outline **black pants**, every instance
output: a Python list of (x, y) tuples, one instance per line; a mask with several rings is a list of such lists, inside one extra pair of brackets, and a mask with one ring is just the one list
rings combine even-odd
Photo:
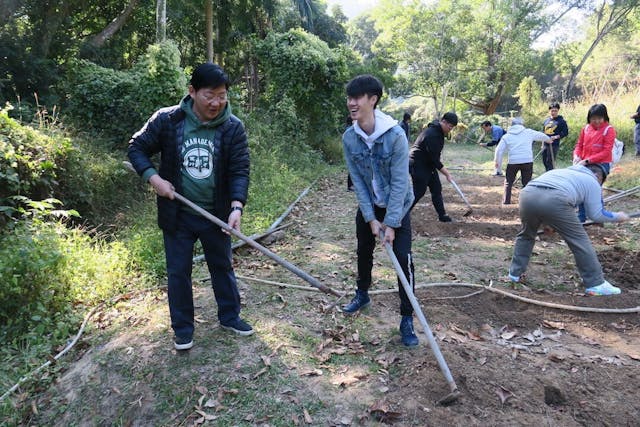
[(533, 171), (533, 163), (512, 164), (508, 164), (506, 170), (505, 176), (504, 191), (503, 204), (511, 204), (511, 198), (512, 188), (516, 178), (517, 172), (520, 171), (521, 175), (522, 186), (525, 187), (532, 177)]
[[(365, 220), (359, 208), (356, 215), (357, 259), (358, 276), (356, 280), (358, 290), (366, 291), (371, 287), (372, 278), (373, 254), (376, 244), (377, 238), (372, 233), (370, 225)], [(393, 242), (393, 250), (401, 266), (404, 273), (413, 289), (414, 286), (414, 266), (412, 261), (411, 248), (411, 231), (410, 212), (408, 212), (402, 220), (400, 228), (395, 228), (395, 238)], [(401, 315), (413, 315), (413, 309), (409, 300), (399, 279), (398, 282), (400, 301), (400, 311)], [(375, 215), (377, 220), (382, 222), (386, 212), (385, 208), (375, 207)]]
[(429, 168), (422, 168), (411, 165), (410, 170), (413, 184), (414, 200), (411, 210), (416, 205), (426, 192), (427, 186), (430, 190), (432, 203), (440, 219), (446, 215), (442, 194), (442, 186), (437, 169)]
[[(554, 164), (557, 160), (558, 153), (559, 149), (559, 143), (554, 143), (550, 144), (545, 144), (542, 154), (542, 158), (545, 169), (547, 171), (554, 169)], [(549, 149), (550, 145), (552, 148), (552, 150)], [(551, 152), (553, 154), (553, 158), (552, 156)]]
[(218, 318), (221, 323), (228, 323), (238, 318), (241, 308), (241, 301), (233, 268), (231, 251), (230, 236), (222, 232), (221, 228), (201, 216), (180, 212), (175, 232), (163, 232), (167, 268), (169, 308), (172, 327), (176, 336), (188, 338), (192, 337), (194, 330), (194, 306), (192, 292), (192, 268), (193, 248), (196, 241), (200, 239), (211, 278), (211, 282), (218, 308)]

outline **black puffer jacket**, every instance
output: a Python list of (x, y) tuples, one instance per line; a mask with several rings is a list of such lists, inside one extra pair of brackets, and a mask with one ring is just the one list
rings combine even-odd
[[(183, 160), (180, 154), (182, 150), (185, 114), (180, 105), (159, 109), (148, 121), (142, 129), (132, 136), (129, 142), (128, 157), (138, 174), (142, 175), (148, 168), (155, 167), (150, 158), (157, 153), (161, 153), (159, 174), (162, 178), (172, 183), (178, 193), (182, 193), (182, 186), (180, 170)], [(214, 214), (224, 221), (229, 213), (231, 201), (235, 200), (246, 204), (249, 182), (249, 154), (247, 138), (242, 122), (232, 114), (229, 119), (215, 129), (214, 165), (216, 188)], [(178, 201), (158, 196), (158, 224), (161, 229), (168, 231), (175, 231), (178, 212), (180, 208)]]

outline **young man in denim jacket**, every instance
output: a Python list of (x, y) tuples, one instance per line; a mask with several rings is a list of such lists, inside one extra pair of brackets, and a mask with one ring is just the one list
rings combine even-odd
[[(352, 314), (370, 305), (368, 290), (371, 285), (373, 260), (376, 238), (382, 231), (384, 241), (391, 244), (406, 276), (412, 285), (414, 270), (411, 255), (411, 235), (410, 212), (413, 196), (408, 169), (408, 144), (405, 133), (393, 118), (380, 112), (376, 107), (382, 95), (383, 85), (378, 79), (370, 75), (362, 75), (354, 78), (346, 86), (347, 104), (353, 123), (343, 134), (344, 155), (353, 183), (359, 206), (356, 217), (357, 255), (358, 272), (356, 294), (350, 303), (342, 307), (343, 313)], [(401, 317), (400, 329), (403, 345), (414, 346), (419, 343), (413, 327), (413, 309), (401, 283), (398, 279)]]

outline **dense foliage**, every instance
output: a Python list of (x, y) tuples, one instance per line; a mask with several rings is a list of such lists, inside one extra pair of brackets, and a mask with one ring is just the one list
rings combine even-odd
[(331, 139), (335, 140), (343, 123), (346, 112), (344, 97), (344, 83), (349, 77), (347, 65), (347, 56), (344, 51), (329, 48), (324, 41), (299, 29), (295, 29), (284, 33), (271, 33), (263, 40), (257, 43), (257, 53), (266, 81), (263, 96), (265, 104), (270, 106), (273, 122), (285, 127), (294, 138), (289, 142), (294, 145), (308, 144), (317, 149), (322, 149)]
[(79, 130), (95, 133), (115, 142), (126, 142), (134, 131), (140, 128), (153, 111), (161, 107), (174, 104), (186, 93), (186, 78), (180, 64), (180, 54), (176, 46), (170, 42), (149, 46), (147, 53), (130, 70), (120, 71), (102, 67), (83, 59), (70, 64), (66, 82), (67, 99), (65, 113), (67, 120)]
[[(9, 108), (0, 110), (0, 214), (0, 226), (10, 218), (14, 216), (21, 205), (23, 198), (39, 200), (52, 196), (59, 184), (72, 148), (70, 140), (66, 138), (55, 139), (47, 136), (28, 127), (24, 127), (8, 116)], [(20, 199), (14, 196), (23, 196)]]

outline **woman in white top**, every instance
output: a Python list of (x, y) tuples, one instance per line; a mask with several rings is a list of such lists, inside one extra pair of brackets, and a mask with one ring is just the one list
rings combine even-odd
[(510, 204), (512, 188), (518, 171), (520, 171), (523, 188), (531, 180), (533, 172), (533, 156), (532, 143), (536, 141), (550, 142), (551, 140), (549, 136), (541, 132), (524, 127), (522, 117), (517, 117), (512, 119), (511, 126), (506, 133), (501, 139), (495, 152), (495, 164), (496, 170), (500, 170), (504, 153), (508, 154), (508, 162), (505, 174), (505, 178), (503, 204)]

